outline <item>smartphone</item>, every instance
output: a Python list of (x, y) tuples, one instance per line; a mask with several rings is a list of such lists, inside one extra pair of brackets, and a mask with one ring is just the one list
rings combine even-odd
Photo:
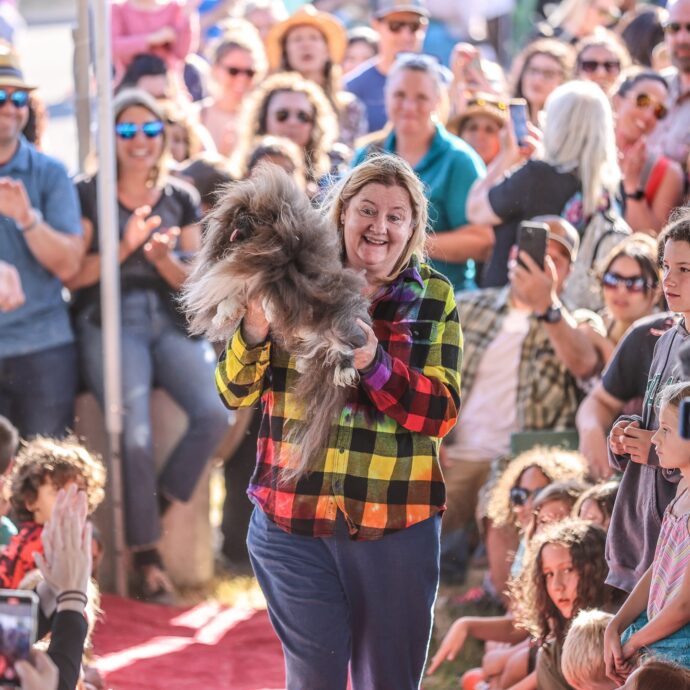
[(690, 398), (684, 398), (681, 402), (679, 420), (679, 435), (686, 440), (690, 440)]
[(526, 143), (529, 132), (527, 125), (528, 119), (527, 100), (520, 98), (510, 100), (509, 109), (512, 126), (519, 146), (523, 147)]
[(38, 605), (38, 597), (34, 592), (26, 590), (12, 590), (0, 589), (0, 686), (15, 687), (21, 687), (21, 682), (14, 666), (16, 661), (27, 659), (36, 640)]
[[(524, 251), (533, 259), (542, 270), (544, 270), (546, 249), (548, 233), (548, 226), (544, 223), (538, 223), (527, 221), (522, 221), (518, 229), (518, 252)], [(518, 263), (524, 267), (524, 262), (518, 257)]]

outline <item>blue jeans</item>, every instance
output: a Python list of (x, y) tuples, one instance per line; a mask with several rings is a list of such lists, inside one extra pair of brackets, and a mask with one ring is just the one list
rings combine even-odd
[(66, 344), (26, 355), (0, 358), (0, 414), (8, 418), (18, 429), (21, 436), (26, 438), (38, 435), (61, 437), (73, 427), (75, 400), (78, 382), (77, 358), (75, 344)]
[[(122, 295), (122, 362), (124, 419), (123, 446), (123, 484), (127, 544), (133, 547), (152, 546), (161, 537), (157, 495), (159, 491), (169, 498), (185, 501), (189, 500), (210, 455), (228, 427), (228, 414), (217, 395), (214, 380), (216, 355), (208, 342), (188, 338), (178, 328), (158, 295), (151, 291), (133, 291)], [(156, 478), (150, 409), (150, 397), (154, 385), (163, 388), (184, 410), (188, 418), (187, 431), (169, 457), (160, 475)], [(77, 318), (78, 341), (83, 374), (90, 389), (103, 405), (102, 330), (91, 319), (87, 308)]]
[(269, 520), (259, 508), (255, 508), (250, 522), (247, 543), (253, 568), (267, 601), (270, 618), (283, 647), (287, 679), (287, 690), (345, 690), (350, 666), (353, 690), (416, 690), (420, 683), (430, 640), (439, 574), (440, 515), (375, 541), (354, 541), (349, 538), (344, 518), (339, 514), (335, 535), (329, 538), (317, 538), (286, 533)]

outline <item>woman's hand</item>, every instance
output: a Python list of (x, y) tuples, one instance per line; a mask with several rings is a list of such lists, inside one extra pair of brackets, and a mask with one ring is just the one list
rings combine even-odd
[(641, 184), (642, 172), (648, 155), (646, 141), (644, 137), (640, 137), (637, 141), (620, 154), (620, 167), (623, 178), (624, 186), (625, 193), (634, 193), (640, 188)]
[(152, 33), (147, 36), (147, 43), (151, 46), (162, 46), (174, 42), (176, 38), (175, 30), (169, 26), (165, 26), (160, 29)]
[(20, 678), (22, 690), (58, 690), (59, 672), (57, 667), (46, 652), (34, 649), (31, 654), (33, 664), (26, 660), (20, 660), (15, 663), (15, 668)]
[(123, 233), (121, 244), (125, 254), (125, 258), (133, 253), (147, 241), (155, 229), (159, 227), (162, 221), (159, 215), (148, 216), (151, 212), (151, 206), (143, 206), (134, 210), (134, 211), (128, 220)]
[(616, 422), (611, 429), (609, 436), (609, 445), (611, 452), (617, 455), (624, 455), (626, 452), (623, 443), (625, 428), (629, 425), (629, 420), (621, 419)]
[(604, 638), (604, 660), (606, 671), (606, 675), (614, 681), (622, 685), (625, 681), (627, 674), (622, 674), (620, 670), (624, 667), (625, 661), (622, 652), (620, 640), (620, 635), (614, 618), (607, 627)]
[(374, 332), (370, 325), (359, 319), (356, 321), (363, 331), (366, 337), (366, 341), (364, 345), (354, 351), (353, 356), (354, 367), (359, 371), (366, 370), (373, 362), (376, 356), (378, 341)]
[(248, 302), (245, 314), (242, 320), (241, 327), (242, 336), (247, 346), (252, 347), (265, 341), (268, 336), (270, 327), (270, 323), (266, 317), (263, 307), (258, 300), (254, 299)]
[[(66, 490), (62, 489), (58, 492), (52, 515), (42, 531), (42, 539), (44, 554), (35, 553), (35, 561), (46, 582), (57, 595), (68, 590), (86, 593), (91, 571), (92, 527), (87, 520), (88, 507), (86, 492), (78, 490), (75, 484), (71, 484)], [(58, 604), (58, 609), (84, 610), (82, 603), (70, 600)]]
[(467, 620), (463, 617), (454, 622), (445, 636), (431, 662), (427, 671), (427, 675), (433, 674), (444, 661), (452, 661), (462, 649), (468, 637)]
[(181, 232), (179, 227), (174, 226), (161, 232), (154, 232), (150, 238), (144, 245), (144, 254), (146, 259), (154, 266), (160, 262), (168, 258), (171, 252), (175, 249)]

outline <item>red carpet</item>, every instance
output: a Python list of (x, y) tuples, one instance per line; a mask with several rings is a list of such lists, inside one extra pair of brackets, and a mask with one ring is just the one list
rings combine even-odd
[(265, 611), (222, 607), (209, 601), (189, 610), (151, 605), (109, 595), (103, 595), (104, 618), (97, 627), (95, 635), (95, 651), (98, 658), (96, 665), (107, 679), (107, 687), (117, 690), (283, 690), (285, 686), (282, 651)]

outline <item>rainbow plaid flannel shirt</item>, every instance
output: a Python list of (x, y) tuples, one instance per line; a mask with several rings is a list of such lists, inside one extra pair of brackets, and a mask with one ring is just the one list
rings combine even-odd
[(299, 419), (302, 410), (291, 390), (297, 375), (294, 359), (270, 341), (248, 349), (238, 328), (220, 358), (216, 372), (216, 383), (224, 403), (231, 408), (251, 406), (261, 399), (262, 417), (257, 450), (257, 465), (247, 492), (251, 498), (279, 528), (297, 534), (320, 537), (333, 534), (338, 510), (344, 514), (352, 539), (374, 540), (427, 519), (445, 509), (445, 489), (438, 459), (440, 440), (455, 425), (460, 407), (460, 372), (462, 353), (462, 336), (452, 287), (445, 277), (413, 258), (408, 268), (372, 302), (370, 312), (379, 345), (373, 365), (361, 376), (360, 385), (353, 389), (331, 433), (321, 465), (304, 478), (287, 484), (279, 484), (279, 470), (291, 450), (285, 439), (293, 419)]

